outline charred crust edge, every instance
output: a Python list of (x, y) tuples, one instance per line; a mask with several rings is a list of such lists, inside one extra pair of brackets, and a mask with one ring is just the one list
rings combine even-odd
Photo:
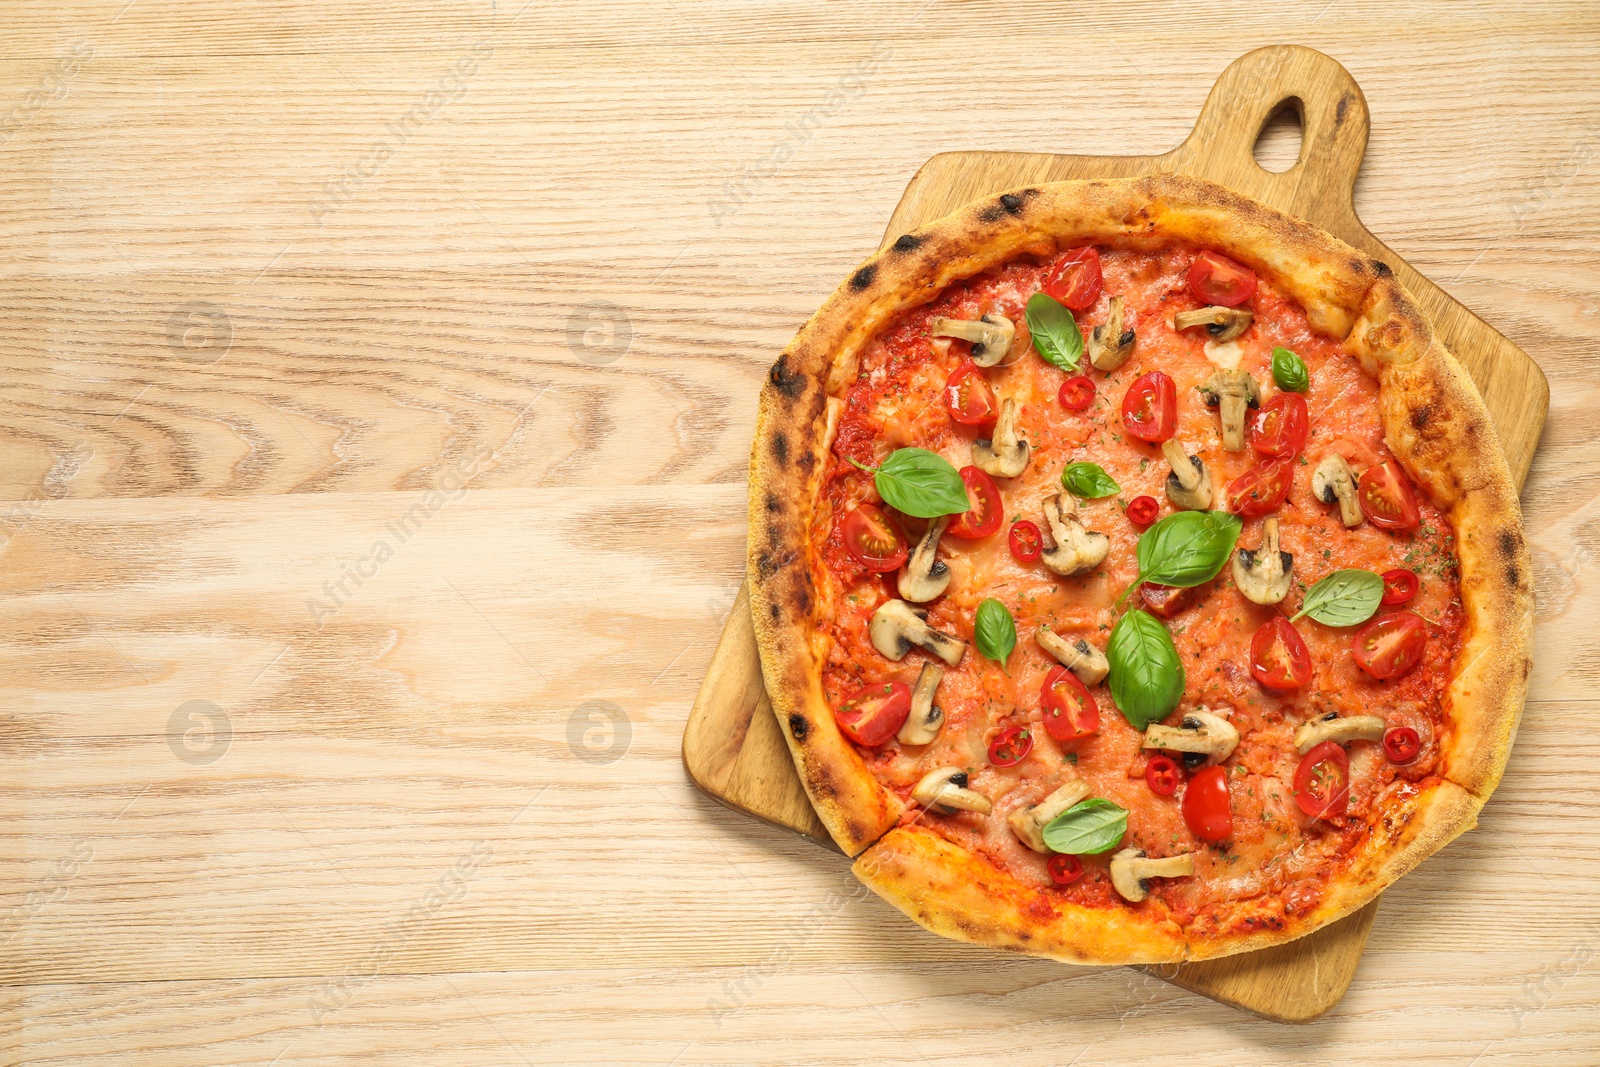
[(1040, 195), (1038, 188), (1030, 187), (1014, 193), (1008, 192), (999, 196), (995, 203), (984, 208), (978, 215), (979, 220), (986, 223), (998, 222), (1007, 214), (1017, 218), (1022, 215), (1028, 200)]
[[(798, 554), (791, 550), (775, 554), (771, 552), (761, 552), (756, 561), (756, 569), (760, 577), (765, 580), (769, 580), (776, 574), (795, 560)], [(772, 605), (773, 618), (778, 618), (779, 608), (775, 600)], [(775, 532), (780, 532), (774, 527)]]
[(803, 741), (809, 733), (809, 723), (802, 714), (792, 713), (789, 717), (788, 722), (791, 734), (797, 741)]
[(1502, 554), (1510, 561), (1515, 561), (1520, 555), (1522, 544), (1522, 539), (1519, 531), (1509, 527), (1501, 531), (1498, 538), (1498, 546)]
[(851, 276), (849, 284), (852, 289), (858, 292), (865, 290), (872, 285), (877, 272), (877, 265), (869, 263), (859, 269)]
[(1496, 540), (1498, 549), (1505, 561), (1504, 575), (1509, 585), (1514, 589), (1521, 586), (1523, 574), (1520, 566), (1523, 544), (1521, 534), (1515, 528), (1506, 528), (1501, 530)]
[(790, 369), (789, 356), (786, 352), (775, 361), (769, 373), (769, 382), (782, 394), (792, 400), (797, 398), (805, 389), (806, 377), (803, 372)]
[(892, 247), (895, 252), (906, 253), (913, 251), (925, 242), (925, 238), (911, 233), (907, 233), (900, 236), (894, 243)]

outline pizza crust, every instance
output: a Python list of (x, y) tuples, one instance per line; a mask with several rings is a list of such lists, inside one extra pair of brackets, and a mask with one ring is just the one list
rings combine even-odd
[(852, 872), (883, 899), (931, 931), (956, 940), (1014, 950), (1076, 964), (1170, 964), (1198, 961), (1269, 947), (1300, 937), (1353, 913), (1456, 836), (1474, 826), (1482, 801), (1454, 783), (1435, 779), (1416, 795), (1383, 806), (1366, 841), (1321, 902), (1309, 912), (1284, 917), (1281, 925), (1252, 934), (1197, 936), (1169, 920), (1163, 922), (1151, 904), (1099, 909), (1061, 902), (922, 826), (902, 826), (891, 831), (858, 857)]
[[(751, 464), (749, 571), (752, 614), (768, 693), (809, 798), (837, 843), (851, 857), (872, 849), (855, 870), (864, 881), (926, 927), (952, 937), (1083, 963), (1166, 962), (1226, 955), (1292, 940), (1360, 907), (1412, 866), (1470, 827), (1503, 770), (1525, 693), (1532, 617), (1531, 570), (1513, 483), (1480, 396), (1388, 267), (1314, 227), (1208, 182), (1176, 175), (1134, 179), (1064, 182), (1025, 188), (980, 201), (902, 238), (867, 260), (814, 314), (772, 367), (761, 397)], [(880, 785), (835, 722), (819, 679), (828, 648), (814, 627), (830, 608), (825, 571), (813, 557), (811, 526), (831, 517), (815, 512), (828, 466), (826, 399), (854, 379), (861, 350), (902, 312), (935, 299), (948, 285), (1026, 253), (1044, 256), (1087, 242), (1150, 250), (1177, 240), (1212, 247), (1270, 277), (1305, 309), (1312, 328), (1344, 341), (1378, 380), (1387, 444), (1424, 493), (1449, 514), (1457, 532), (1465, 622), (1458, 671), (1444, 702), (1454, 729), (1440, 740), (1446, 779), (1406, 818), (1402, 836), (1373, 835), (1372, 854), (1312, 914), (1281, 929), (1190, 945), (1176, 932), (1152, 928), (1139, 910), (1081, 909), (1039, 925), (1038, 905), (1026, 909), (1003, 893), (986, 905), (982, 886), (1022, 890), (1039, 902), (1046, 894), (923, 828), (898, 827), (905, 805)]]
[(1092, 908), (1048, 901), (1038, 889), (920, 825), (894, 828), (858, 858), (851, 871), (882, 898), (931, 931), (956, 940), (1044, 956), (1075, 964), (1117, 964), (1175, 962), (1186, 958), (1183, 933), (1176, 923), (1155, 924), (1137, 910)]
[(1516, 732), (1531, 671), (1533, 604), (1531, 561), (1524, 536), (1519, 501), (1487, 411), (1466, 372), (1442, 344), (1431, 341), (1412, 363), (1386, 365), (1380, 371), (1380, 399), (1388, 446), (1431, 499), (1447, 513), (1456, 532), (1464, 626), (1454, 677), (1444, 696), (1444, 710), (1453, 730), (1441, 740), (1445, 777), (1486, 800), (1500, 780)]

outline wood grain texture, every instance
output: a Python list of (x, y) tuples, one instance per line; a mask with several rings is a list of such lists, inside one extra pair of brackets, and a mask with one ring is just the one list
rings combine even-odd
[[(1589, 3), (1159, 5), (1031, 0), (881, 4), (390, 2), (70, 0), (9, 5), (0, 23), (0, 574), (0, 982), (0, 1063), (173, 1065), (840, 1064), (1108, 1064), (1175, 1055), (1202, 1067), (1248, 1063), (1591, 1064), (1599, 1048), (1600, 857), (1586, 842), (1600, 812), (1594, 779), (1600, 478), (1593, 426), (1600, 347), (1600, 184), (1593, 169), (1600, 21)], [(856, 897), (843, 859), (705, 799), (678, 758), (683, 725), (743, 576), (745, 477), (756, 391), (771, 358), (877, 237), (917, 167), (950, 149), (1156, 155), (1179, 143), (1230, 57), (1281, 40), (1313, 45), (1344, 62), (1368, 95), (1375, 131), (1354, 196), (1358, 216), (1408, 261), (1516, 340), (1551, 377), (1553, 409), (1524, 494), (1540, 592), (1535, 679), (1513, 762), (1479, 828), (1387, 893), (1351, 993), (1324, 1018), (1294, 1029), (1251, 1018), (1129, 969), (1079, 971), (941, 942), (874, 900)], [(321, 627), (305, 605), (482, 446), (493, 456)], [(486, 37), (495, 52), (319, 226), (309, 208)], [(882, 41), (894, 50), (836, 109), (825, 98)], [(227, 745), (197, 717), (170, 721), (192, 699), (229, 715)], [(211, 322), (194, 304), (220, 307), (233, 336), (216, 363)], [(611, 334), (580, 310), (599, 299), (624, 313)], [(1015, 62), (976, 64), (974, 42), (1002, 45)], [(792, 158), (749, 179), (781, 142)], [(94, 54), (62, 75), (78, 43)]]
[[(1543, 373), (1521, 350), (1401, 260), (1362, 225), (1352, 206), (1353, 188), (1370, 131), (1367, 104), (1354, 80), (1336, 61), (1310, 48), (1282, 44), (1253, 51), (1229, 64), (1211, 91), (1191, 133), (1177, 149), (1156, 157), (1081, 156), (957, 151), (936, 156), (917, 172), (891, 218), (884, 244), (981, 198), (1009, 189), (1048, 181), (1171, 172), (1201, 176), (1247, 193), (1268, 205), (1314, 222), (1390, 264), (1421, 299), (1446, 345), (1461, 356), (1486, 397), (1516, 482), (1521, 486), (1532, 460), (1548, 406), (1549, 391)], [(807, 800), (760, 683), (759, 658), (749, 620), (738, 611), (730, 618), (692, 711), (684, 743), (684, 764), (700, 788), (736, 808), (827, 843)], [(1302, 1023), (1331, 1009), (1352, 982), (1377, 908), (1377, 902), (1301, 941), (1239, 957), (1149, 970), (1168, 981), (1273, 1020)], [(1272, 117), (1291, 110), (1303, 134), (1295, 152), (1269, 170), (1257, 162), (1254, 150)]]

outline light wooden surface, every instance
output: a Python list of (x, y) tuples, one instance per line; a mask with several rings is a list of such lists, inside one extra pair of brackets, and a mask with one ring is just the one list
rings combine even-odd
[[(1596, 12), (1586, 3), (1184, 5), (611, 3), (243, 4), (111, 0), (8, 5), (0, 35), (0, 490), (5, 497), (0, 708), (0, 1063), (159, 1065), (941, 1063), (1098, 1064), (1176, 1056), (1189, 1063), (1592, 1064), (1600, 1047), (1600, 924), (1596, 702), (1600, 307)], [(842, 861), (701, 798), (678, 763), (684, 718), (742, 574), (745, 461), (760, 374), (801, 321), (880, 234), (907, 179), (928, 156), (958, 148), (1151, 155), (1176, 145), (1229, 57), (1283, 39), (1317, 46), (1349, 66), (1373, 106), (1374, 132), (1354, 205), (1373, 232), (1529, 351), (1553, 381), (1552, 413), (1524, 496), (1541, 598), (1533, 690), (1512, 767), (1477, 830), (1386, 895), (1352, 992), (1323, 1020), (1295, 1029), (1255, 1020), (1127, 969), (1081, 972), (943, 943), (857, 891)], [(364, 555), (454, 470), (471, 479), (374, 571)], [(305, 604), (358, 563), (373, 573), (321, 627)], [(601, 299), (626, 314), (628, 345), (576, 313)], [(227, 743), (196, 714), (190, 700), (228, 715)]]
[[(1548, 385), (1536, 364), (1507, 339), (1406, 264), (1363, 226), (1353, 211), (1353, 188), (1368, 138), (1369, 115), (1363, 94), (1346, 69), (1325, 54), (1303, 46), (1279, 44), (1253, 50), (1230, 63), (1212, 88), (1189, 136), (1173, 151), (1154, 157), (1062, 155), (1006, 152), (943, 152), (919, 169), (892, 214), (882, 245), (976, 200), (1041, 181), (1173, 172), (1203, 177), (1242, 191), (1275, 208), (1310, 220), (1387, 262), (1425, 305), (1443, 342), (1461, 357), (1483, 393), (1517, 484), (1521, 486), (1534, 455), (1548, 406)], [(760, 682), (759, 654), (743, 596), (724, 629), (691, 712), (684, 739), (684, 765), (699, 788), (737, 809), (831, 845), (807, 799)], [(1341, 921), (1294, 943), (1230, 958), (1151, 970), (1168, 981), (1278, 1022), (1304, 1022), (1325, 1013), (1343, 996), (1352, 981), (1377, 910), (1376, 900)], [(1305, 126), (1297, 158), (1284, 170), (1266, 171), (1251, 154), (1272, 116), (1288, 107)]]

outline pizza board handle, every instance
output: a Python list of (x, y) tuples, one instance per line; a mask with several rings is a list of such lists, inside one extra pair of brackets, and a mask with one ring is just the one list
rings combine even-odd
[[(1369, 135), (1369, 110), (1360, 88), (1341, 64), (1320, 52), (1300, 46), (1280, 45), (1254, 50), (1231, 63), (1216, 81), (1188, 138), (1177, 149), (1162, 158), (1163, 169), (1208, 178), (1299, 217), (1312, 218), (1326, 229), (1333, 220), (1355, 223), (1353, 190)], [(1286, 108), (1298, 114), (1303, 132), (1298, 159), (1284, 171), (1275, 173), (1260, 167), (1253, 148), (1271, 119)]]
[[(1230, 63), (1216, 82), (1189, 137), (1178, 148), (1151, 161), (1151, 169), (1206, 178), (1319, 226), (1386, 264), (1417, 299), (1440, 339), (1471, 375), (1488, 404), (1514, 479), (1519, 486), (1525, 480), (1548, 407), (1549, 387), (1542, 370), (1516, 346), (1377, 239), (1357, 217), (1352, 194), (1369, 134), (1369, 109), (1359, 86), (1339, 62), (1311, 48), (1278, 44), (1253, 51)], [(1303, 137), (1297, 161), (1281, 173), (1268, 172), (1254, 159), (1254, 146), (1271, 117), (1289, 107), (1302, 119)]]

